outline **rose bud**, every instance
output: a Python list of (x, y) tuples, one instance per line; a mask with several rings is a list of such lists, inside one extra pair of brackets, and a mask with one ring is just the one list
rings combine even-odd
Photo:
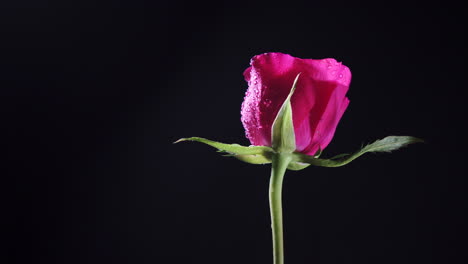
[(251, 60), (250, 67), (245, 70), (244, 75), (245, 79), (248, 83), (248, 88), (241, 109), (241, 118), (246, 134), (252, 145), (259, 146), (272, 146), (272, 126), (280, 108), (291, 90), (292, 84), (299, 73), (295, 91), (291, 98), (292, 116), (294, 128), (296, 147), (296, 151), (309, 155), (313, 155), (326, 148), (332, 139), (337, 125), (349, 103), (346, 93), (350, 85), (351, 75), (350, 69), (334, 59), (302, 59), (293, 57), (287, 54), (277, 53), (267, 53), (255, 56)]

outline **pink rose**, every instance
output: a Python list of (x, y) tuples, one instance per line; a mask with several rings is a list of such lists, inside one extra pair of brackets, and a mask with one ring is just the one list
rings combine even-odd
[(271, 127), (281, 106), (291, 90), (293, 82), (297, 75), (301, 73), (294, 93), (291, 99), (292, 112), (296, 144), (296, 151), (313, 156), (319, 150), (325, 149), (333, 137), (337, 125), (350, 101), (346, 96), (351, 80), (351, 74), (350, 69), (334, 59), (324, 59), (320, 60), (296, 58), (286, 54), (278, 53), (266, 53), (261, 55), (254, 56), (251, 61), (251, 66), (245, 70), (244, 76), (249, 86), (242, 104), (241, 113), (241, 120), (246, 131), (246, 135), (252, 145), (261, 146), (271, 146)]

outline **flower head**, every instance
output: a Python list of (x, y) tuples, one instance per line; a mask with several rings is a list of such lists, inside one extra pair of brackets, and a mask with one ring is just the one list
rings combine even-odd
[(320, 59), (322, 60), (296, 58), (286, 54), (278, 53), (266, 53), (252, 57), (250, 68), (245, 69), (244, 76), (248, 83), (248, 87), (241, 110), (241, 118), (246, 134), (252, 145), (261, 146), (271, 146), (272, 135), (271, 131), (273, 123), (278, 112), (291, 89), (295, 77), (300, 73), (295, 92), (291, 99), (292, 113), (296, 143), (296, 151), (306, 154), (312, 155), (328, 146), (333, 136), (338, 123), (349, 103), (346, 93), (350, 85), (351, 75), (350, 69), (334, 59)]

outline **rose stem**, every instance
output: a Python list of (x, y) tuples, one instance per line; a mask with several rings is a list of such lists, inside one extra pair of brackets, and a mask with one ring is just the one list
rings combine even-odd
[(272, 165), (269, 192), (270, 209), (272, 226), (273, 252), (274, 264), (284, 264), (283, 228), (282, 205), (282, 186), (284, 175), (288, 165), (291, 160), (290, 155), (285, 153), (275, 153), (272, 158)]

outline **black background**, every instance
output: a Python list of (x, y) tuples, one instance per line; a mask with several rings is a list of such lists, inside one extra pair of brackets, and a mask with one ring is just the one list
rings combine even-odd
[(2, 163), (2, 239), (6, 244), (3, 263), (272, 263), (267, 191), (270, 166), (254, 166), (221, 156), (209, 147), (194, 143), (172, 144), (177, 138), (195, 136), (248, 145), (240, 120), (240, 107), (246, 87), (242, 74), (253, 55), (276, 50), (303, 58), (335, 58), (351, 68), (353, 79), (348, 96), (351, 102), (324, 157), (357, 149), (360, 145), (388, 135), (411, 135), (423, 138), (428, 142), (389, 154), (367, 155), (344, 167), (332, 169), (314, 167), (298, 172), (288, 172), (284, 184), (286, 263), (464, 263), (466, 247), (466, 168), (465, 164), (466, 132), (466, 53), (464, 8), (449, 2), (412, 4), (396, 2), (357, 6), (312, 1), (272, 3), (225, 1), (210, 2), (150, 1), (121, 1), (105, 3), (74, 1), (15, 1), (0, 4), (0, 100), (3, 157)]

